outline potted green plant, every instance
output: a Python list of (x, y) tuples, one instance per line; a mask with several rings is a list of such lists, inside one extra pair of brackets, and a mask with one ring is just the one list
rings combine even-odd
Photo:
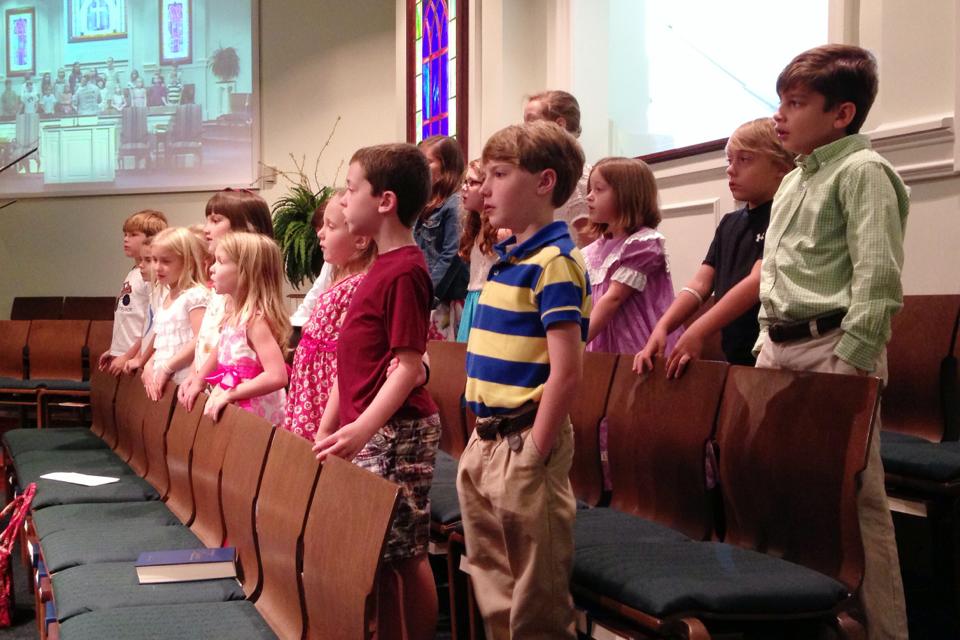
[(273, 215), (274, 233), (281, 250), (284, 260), (285, 274), (290, 284), (298, 290), (305, 280), (311, 281), (318, 275), (323, 264), (323, 257), (312, 222), (315, 210), (332, 195), (333, 189), (329, 187), (322, 187), (315, 193), (308, 185), (302, 184), (293, 185), (288, 193), (274, 203), (272, 211)]
[(305, 280), (313, 281), (323, 267), (323, 255), (312, 223), (315, 210), (335, 193), (335, 188), (321, 184), (317, 176), (320, 157), (330, 143), (340, 120), (339, 116), (317, 157), (312, 182), (305, 172), (306, 158), (297, 159), (292, 153), (290, 157), (296, 169), (292, 171), (275, 170), (277, 175), (289, 183), (290, 187), (286, 194), (276, 201), (272, 208), (274, 235), (282, 252), (286, 278), (294, 289), (299, 289)]
[(218, 47), (211, 55), (209, 62), (209, 66), (212, 72), (220, 81), (225, 82), (232, 81), (239, 75), (240, 69), (240, 59), (237, 50), (233, 47)]

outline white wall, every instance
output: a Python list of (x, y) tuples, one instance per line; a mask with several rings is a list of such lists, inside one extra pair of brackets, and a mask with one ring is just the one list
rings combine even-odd
[[(383, 115), (393, 113), (396, 106), (396, 69), (394, 65), (396, 18), (394, 5), (376, 0), (353, 0), (349, 3), (293, 0), (281, 4), (265, 1), (261, 10), (261, 68), (262, 162), (292, 171), (291, 153), (298, 158), (305, 154), (312, 174), (313, 164), (338, 115), (343, 117), (332, 140), (321, 159), (318, 173), (321, 181), (332, 181), (339, 165), (359, 146), (402, 139), (401, 120)], [(0, 212), (0, 318), (8, 318), (13, 297), (20, 295), (115, 295), (129, 265), (121, 250), (121, 225), (127, 214), (148, 207), (164, 210), (173, 225), (202, 223), (207, 193), (74, 198), (24, 199)], [(283, 180), (277, 186), (262, 193), (269, 203), (283, 195)]]
[[(960, 293), (960, 161), (960, 143), (956, 139), (954, 115), (958, 101), (958, 0), (929, 0), (920, 12), (912, 0), (831, 0), (830, 39), (867, 46), (879, 57), (881, 91), (863, 130), (872, 133), (875, 147), (895, 164), (912, 191), (903, 280), (906, 293)], [(683, 286), (700, 264), (721, 216), (737, 207), (727, 189), (722, 151), (655, 165), (664, 216), (661, 229), (666, 236), (675, 288)], [(571, 60), (566, 70), (554, 70), (544, 77), (536, 66), (524, 66), (526, 92), (517, 83), (497, 85), (492, 89), (518, 95), (541, 89), (552, 79), (554, 88), (569, 89), (573, 82), (596, 81), (597, 91), (578, 96), (583, 107), (583, 141), (587, 150), (605, 144), (608, 126), (602, 90), (604, 69), (590, 69), (609, 55), (604, 43), (597, 43), (593, 60)], [(547, 15), (567, 13), (569, 20), (548, 18), (546, 35), (536, 30), (525, 32), (523, 47), (541, 46), (549, 60), (569, 60), (571, 45), (595, 21), (605, 22), (604, 14), (576, 15), (576, 4), (566, 0), (548, 0)], [(485, 40), (484, 58), (502, 56), (514, 46), (510, 43), (498, 44), (493, 38)], [(490, 135), (506, 114), (488, 115), (489, 105), (484, 103), (484, 135)], [(498, 6), (508, 0), (483, 0)], [(484, 74), (485, 81), (495, 81), (494, 74)], [(708, 95), (700, 108), (710, 108)], [(588, 162), (597, 160), (588, 152)], [(550, 31), (567, 29), (561, 34)]]

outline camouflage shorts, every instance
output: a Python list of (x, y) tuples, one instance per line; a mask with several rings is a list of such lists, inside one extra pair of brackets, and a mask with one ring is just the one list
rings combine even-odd
[(430, 513), (428, 495), (432, 484), (436, 454), (440, 436), (439, 416), (435, 414), (425, 418), (391, 420), (374, 435), (353, 461), (357, 465), (399, 485), (401, 489), (399, 505), (384, 549), (383, 560), (388, 561), (406, 559), (426, 553), (429, 535)]

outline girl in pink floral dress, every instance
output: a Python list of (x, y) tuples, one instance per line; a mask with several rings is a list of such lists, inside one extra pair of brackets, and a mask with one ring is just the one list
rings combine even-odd
[(242, 232), (226, 234), (217, 243), (211, 275), (216, 292), (226, 295), (226, 309), (217, 349), (209, 355), (198, 372), (213, 387), (204, 409), (204, 414), (217, 419), (226, 404), (232, 403), (276, 425), (282, 423), (285, 400), (284, 388), (289, 380), (283, 352), (291, 334), (289, 318), (282, 299), (282, 260), (279, 248), (273, 238), (257, 233)]
[(337, 193), (329, 198), (321, 207), (322, 220), (317, 231), (325, 261), (334, 266), (333, 284), (321, 294), (309, 320), (303, 327), (301, 340), (295, 354), (288, 398), (283, 424), (284, 428), (313, 442), (331, 390), (336, 383), (337, 375), (336, 349), (341, 325), (354, 294), (376, 254), (376, 246), (369, 237), (352, 235), (347, 229), (339, 201), (341, 193)]

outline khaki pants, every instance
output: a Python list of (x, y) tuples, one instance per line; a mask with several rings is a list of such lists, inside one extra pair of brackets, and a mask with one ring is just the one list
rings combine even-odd
[(482, 440), (474, 433), (460, 459), (457, 485), (464, 526), (470, 575), (477, 601), (483, 617), (488, 640), (543, 638), (575, 638), (575, 616), (569, 589), (573, 551), (573, 528), (576, 506), (568, 476), (573, 456), (573, 432), (568, 418), (561, 426), (553, 450), (544, 460), (531, 439), (532, 428), (521, 433), (523, 447), (515, 453), (506, 439)]
[[(908, 637), (905, 604), (895, 536), (885, 490), (884, 473), (880, 453), (880, 419), (877, 415), (869, 449), (866, 468), (861, 476), (861, 485), (858, 495), (858, 513), (865, 558), (864, 575), (859, 595), (867, 620), (867, 632), (869, 640), (890, 639), (904, 639)], [(856, 368), (834, 355), (833, 350), (843, 334), (837, 329), (819, 337), (777, 344), (766, 337), (756, 363), (758, 367), (846, 374), (856, 374)], [(885, 350), (881, 355), (872, 374), (879, 377), (886, 383), (888, 375)]]

